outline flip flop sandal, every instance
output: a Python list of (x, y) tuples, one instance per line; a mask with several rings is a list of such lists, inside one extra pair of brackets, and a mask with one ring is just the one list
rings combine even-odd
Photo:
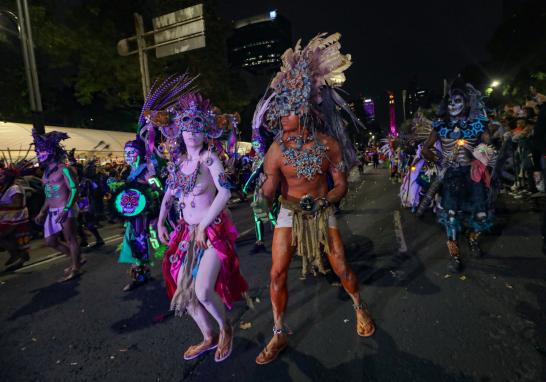
[(217, 348), (218, 344), (217, 342), (212, 344), (209, 347), (205, 348), (198, 352), (194, 354), (187, 356), (186, 353), (193, 347), (197, 347), (201, 345), (201, 344), (189, 346), (191, 347), (185, 352), (183, 356), (184, 360), (188, 360), (186, 361), (192, 360), (213, 349)]
[(230, 327), (231, 335), (229, 346), (229, 350), (228, 351), (223, 357), (219, 358), (218, 357), (218, 352), (220, 349), (220, 347), (219, 346), (215, 354), (215, 362), (217, 362), (218, 363), (223, 361), (229, 357), (232, 352), (233, 346), (234, 334), (233, 327)]

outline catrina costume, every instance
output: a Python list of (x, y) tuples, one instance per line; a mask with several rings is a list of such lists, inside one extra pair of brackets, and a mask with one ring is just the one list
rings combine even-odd
[[(439, 107), (438, 118), (432, 124), (432, 128), (436, 133), (441, 146), (441, 171), (436, 182), (442, 186), (439, 191), (441, 198), (437, 214), (439, 222), (445, 227), (448, 239), (447, 244), (450, 256), (449, 272), (460, 272), (462, 265), (459, 254), (458, 238), (460, 231), (466, 230), (472, 255), (480, 257), (482, 253), (477, 240), (481, 233), (491, 228), (494, 220), (493, 207), (490, 196), (492, 189), (490, 169), (495, 160), (496, 153), (492, 146), (484, 144), (481, 140), (487, 129), (488, 120), (480, 92), (470, 85), (457, 78)], [(436, 189), (431, 185), (429, 193)]]

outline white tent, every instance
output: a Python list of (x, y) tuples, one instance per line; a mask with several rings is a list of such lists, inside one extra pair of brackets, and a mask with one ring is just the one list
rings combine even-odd
[[(119, 161), (123, 160), (124, 143), (135, 138), (135, 133), (91, 129), (71, 128), (52, 126), (46, 126), (45, 129), (47, 133), (54, 130), (68, 133), (70, 138), (64, 141), (63, 144), (67, 150), (76, 148), (76, 158), (83, 160), (91, 158), (98, 158), (104, 161), (110, 160)], [(25, 156), (32, 142), (32, 125), (28, 124), (9, 122), (0, 122), (0, 152), (8, 157), (8, 149), (13, 159)], [(35, 157), (35, 153), (32, 149), (26, 159), (31, 159)]]

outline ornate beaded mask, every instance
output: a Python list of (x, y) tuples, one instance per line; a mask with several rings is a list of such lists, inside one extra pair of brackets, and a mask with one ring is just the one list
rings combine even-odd
[(179, 131), (183, 131), (197, 133), (203, 133), (210, 138), (217, 138), (222, 134), (222, 130), (217, 125), (214, 110), (209, 100), (203, 98), (200, 93), (191, 92), (180, 98), (175, 112), (174, 123), (176, 127)]

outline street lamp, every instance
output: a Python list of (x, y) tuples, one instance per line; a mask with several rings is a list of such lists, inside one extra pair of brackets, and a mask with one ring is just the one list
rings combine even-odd
[(493, 80), (490, 85), (490, 87), (494, 88), (498, 87), (501, 83), (499, 80)]

